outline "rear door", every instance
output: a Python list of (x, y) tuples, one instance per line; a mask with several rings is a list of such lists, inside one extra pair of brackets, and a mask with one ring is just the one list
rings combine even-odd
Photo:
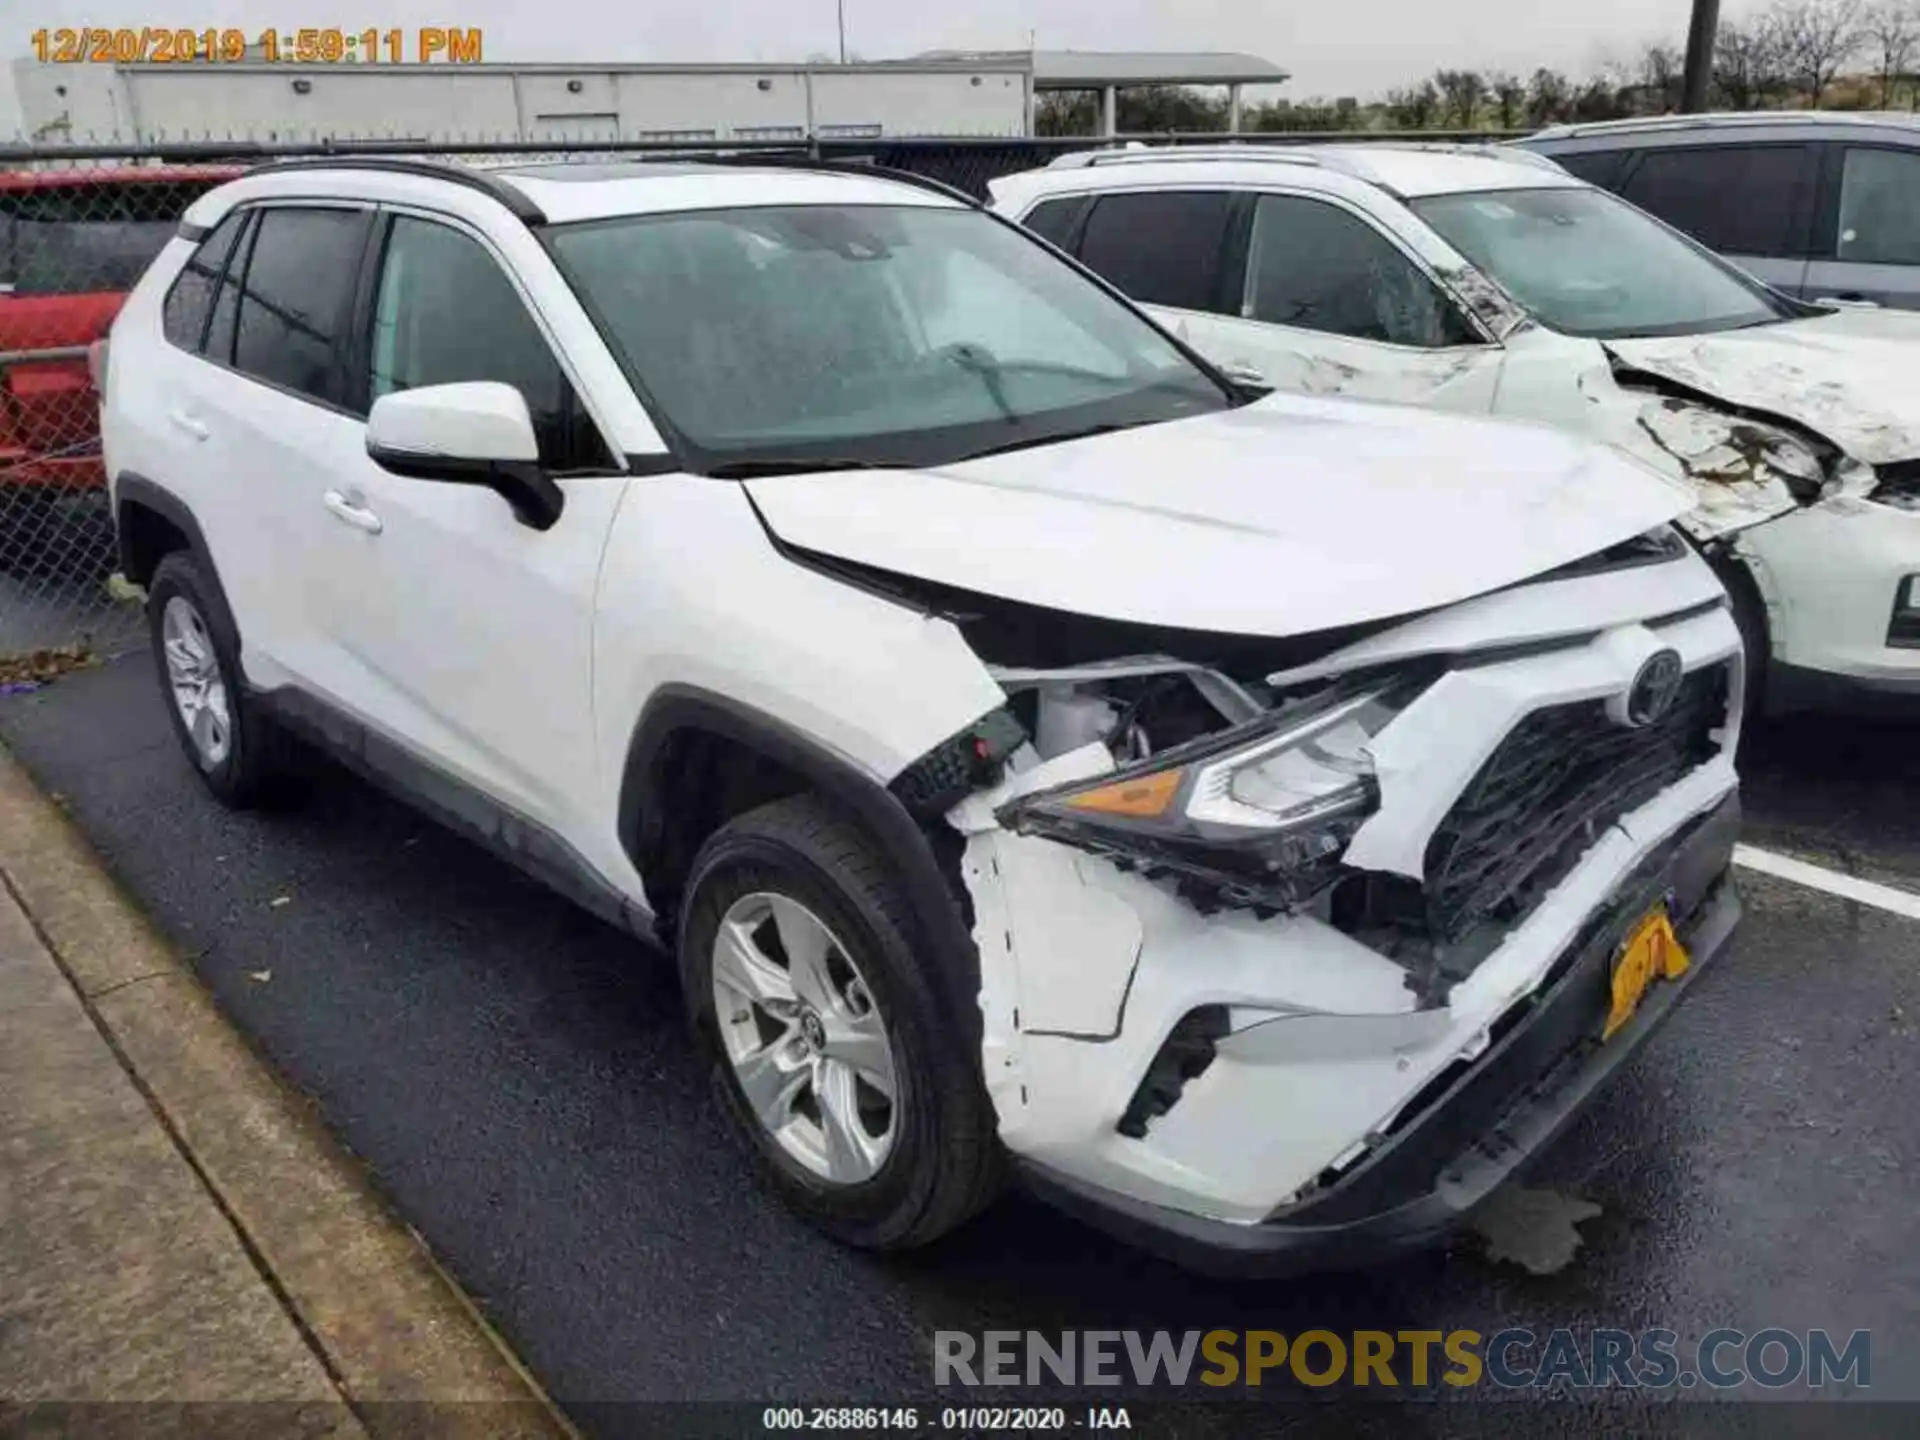
[(1774, 287), (1794, 295), (1802, 294), (1807, 278), (1818, 148), (1810, 143), (1701, 144), (1643, 149), (1634, 155), (1617, 188), (1623, 197), (1694, 237)]
[(326, 545), (335, 535), (324, 499), (337, 473), (364, 457), (364, 417), (352, 408), (346, 338), (373, 213), (364, 204), (319, 202), (262, 206), (227, 264), (209, 313), (200, 361), (171, 368), (163, 424), (179, 438), (182, 466), (191, 472), (192, 494), (209, 498), (197, 508), (223, 584), (240, 621), (248, 678), (267, 686), (290, 683), (336, 701), (351, 690), (349, 661), (332, 646), (323, 621), (333, 590)]
[[(1239, 269), (1238, 258), (1230, 249), (1236, 235), (1245, 232), (1234, 224), (1245, 198), (1223, 188), (1102, 193), (1096, 197), (1078, 220), (1072, 246), (1079, 260), (1150, 311), (1185, 340), (1198, 344), (1196, 323), (1235, 309), (1234, 278)], [(1051, 217), (1040, 217), (1037, 227), (1043, 235), (1053, 223)]]
[(1920, 152), (1891, 146), (1835, 143), (1827, 145), (1814, 232), (1813, 257), (1807, 270), (1806, 297), (1869, 302), (1920, 310)]

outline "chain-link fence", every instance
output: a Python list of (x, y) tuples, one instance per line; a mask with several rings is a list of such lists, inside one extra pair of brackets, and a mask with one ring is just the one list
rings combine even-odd
[[(526, 143), (336, 141), (314, 146), (205, 141), (144, 148), (0, 146), (0, 663), (0, 686), (21, 683), (21, 656), (52, 649), (110, 655), (139, 644), (143, 626), (138, 601), (115, 576), (117, 547), (107, 500), (88, 347), (104, 337), (127, 292), (174, 232), (185, 209), (204, 191), (267, 159), (317, 155), (400, 154), (492, 164), (712, 155), (716, 144), (589, 142), (556, 150)], [(1095, 138), (1078, 137), (721, 141), (727, 151), (784, 151), (913, 171), (983, 198), (992, 179), (1041, 165), (1067, 151), (1136, 142), (1217, 144), (1231, 137), (1210, 134)], [(1423, 132), (1417, 137), (1343, 132), (1232, 137), (1247, 143), (1296, 144), (1326, 141), (1496, 139)]]
[[(173, 233), (186, 206), (209, 186), (239, 171), (237, 166), (212, 169), (90, 163), (0, 167), (0, 657), (73, 648), (108, 655), (139, 640), (140, 612), (113, 583), (116, 543), (107, 503), (88, 346), (104, 335), (126, 292)], [(0, 684), (23, 684), (17, 665), (0, 670)]]

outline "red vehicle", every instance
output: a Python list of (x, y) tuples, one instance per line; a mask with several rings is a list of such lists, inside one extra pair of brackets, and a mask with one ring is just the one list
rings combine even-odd
[[(184, 211), (201, 193), (242, 173), (242, 167), (128, 166), (81, 169), (0, 171), (0, 560), (23, 548), (55, 499), (104, 486), (94, 390), (84, 347), (104, 338), (127, 292), (173, 234)], [(55, 352), (43, 360), (28, 357), (39, 351)]]

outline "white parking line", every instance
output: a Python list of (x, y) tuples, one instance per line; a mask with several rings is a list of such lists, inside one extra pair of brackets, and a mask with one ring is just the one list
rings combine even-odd
[(1920, 920), (1920, 895), (1851, 876), (1784, 855), (1742, 844), (1735, 847), (1734, 861), (1736, 865), (1912, 919)]

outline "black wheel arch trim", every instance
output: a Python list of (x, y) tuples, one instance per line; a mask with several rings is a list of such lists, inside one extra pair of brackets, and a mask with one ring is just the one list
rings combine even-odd
[(128, 509), (136, 507), (148, 510), (170, 523), (187, 541), (187, 549), (212, 591), (211, 600), (222, 610), (221, 618), (234, 643), (236, 658), (245, 656), (244, 633), (227, 597), (210, 547), (195, 514), (185, 501), (149, 478), (132, 471), (120, 471), (115, 479), (112, 506), (121, 571), (127, 580), (144, 587), (151, 581), (151, 572), (141, 575), (130, 529), (124, 518)]
[(692, 730), (738, 744), (787, 769), (863, 829), (880, 845), (905, 889), (923, 942), (965, 1034), (978, 1041), (979, 961), (956, 893), (925, 829), (884, 781), (861, 770), (854, 762), (783, 721), (725, 695), (687, 684), (664, 685), (649, 698), (634, 728), (625, 763), (618, 803), (618, 837), (645, 884), (652, 857), (660, 855), (669, 817), (658, 798), (662, 785), (661, 761), (673, 737)]
[(129, 507), (137, 506), (150, 510), (168, 521), (186, 537), (196, 557), (211, 570), (212, 562), (211, 553), (200, 525), (189, 506), (175, 495), (147, 477), (131, 471), (121, 471), (115, 479), (113, 516), (122, 572), (133, 580), (136, 567), (128, 528), (123, 517)]

